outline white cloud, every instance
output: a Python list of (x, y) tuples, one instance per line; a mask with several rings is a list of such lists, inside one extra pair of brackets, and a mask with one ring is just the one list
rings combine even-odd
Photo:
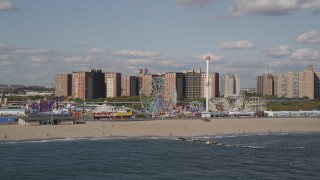
[(299, 42), (304, 43), (320, 43), (320, 31), (313, 30), (308, 32), (302, 33), (295, 39)]
[(316, 10), (320, 9), (320, 0), (235, 0), (233, 4), (229, 9), (229, 13), (236, 16), (251, 15), (277, 16), (282, 15), (286, 15), (291, 14), (289, 13), (293, 11), (304, 10), (310, 10), (308, 9)]
[(49, 75), (51, 76), (51, 72), (47, 69), (46, 70), (38, 72), (34, 72), (30, 74), (28, 74), (25, 76), (23, 77), (27, 80), (29, 80), (33, 81), (31, 80), (41, 79), (46, 76), (50, 76)]
[(43, 55), (35, 55), (31, 56), (31, 61), (37, 63), (43, 62), (47, 61), (47, 57)]
[(267, 55), (274, 58), (282, 58), (288, 56), (292, 55), (291, 54), (291, 51), (288, 45), (283, 45), (278, 47), (266, 49), (263, 50), (266, 54)]
[(224, 60), (225, 57), (223, 56), (219, 56), (213, 53), (209, 52), (202, 55), (199, 55), (195, 56), (196, 59), (201, 60), (205, 60), (207, 56), (210, 56), (210, 60), (213, 61), (220, 61)]
[(16, 8), (14, 4), (10, 1), (6, 0), (0, 0), (0, 11), (5, 11), (16, 10)]
[(204, 7), (213, 3), (214, 3), (215, 0), (175, 0), (175, 1), (177, 5), (177, 7), (181, 8), (184, 7), (196, 6), (197, 7)]
[(1, 54), (3, 55), (0, 55), (0, 65), (6, 66), (4, 65), (10, 65), (11, 64), (10, 60), (10, 56), (5, 54)]
[(4, 48), (8, 47), (6, 44), (2, 43), (0, 43), (0, 48)]
[(11, 64), (10, 57), (9, 55), (3, 54), (1, 55), (0, 56), (0, 65), (4, 65), (2, 66), (6, 65), (10, 65)]
[(40, 63), (32, 63), (31, 67), (36, 68), (38, 68), (42, 66), (42, 64)]
[(0, 60), (0, 65), (6, 66), (4, 65), (10, 65), (11, 64), (10, 60)]
[(39, 76), (36, 74), (29, 74), (25, 76), (25, 79), (29, 80), (33, 80), (37, 78)]
[(50, 74), (51, 73), (47, 70), (45, 71), (43, 71), (32, 74), (29, 74), (25, 76), (25, 79), (29, 80), (33, 80), (41, 78), (43, 78), (43, 76), (46, 76)]
[(3, 54), (1, 55), (0, 56), (0, 61), (5, 60), (7, 60), (11, 57), (9, 55)]
[(101, 54), (105, 53), (105, 50), (100, 48), (94, 48), (90, 50), (89, 53), (94, 54)]
[(253, 48), (255, 47), (253, 43), (247, 40), (240, 40), (236, 41), (228, 41), (220, 43), (218, 47), (222, 49), (244, 49)]
[(147, 64), (151, 64), (153, 61), (145, 59), (130, 59), (126, 61), (126, 65), (128, 62), (128, 65), (133, 65), (142, 64), (146, 65)]
[(293, 53), (291, 57), (292, 59), (303, 60), (320, 60), (320, 52), (311, 48), (302, 48), (304, 49), (299, 49)]
[(159, 57), (160, 55), (159, 53), (155, 52), (143, 51), (127, 50), (119, 50), (121, 51), (117, 51), (112, 54), (117, 55), (123, 56), (134, 57), (144, 57), (148, 58), (155, 57)]
[(24, 49), (17, 49), (12, 52), (15, 54), (36, 54), (49, 53), (50, 51), (51, 50), (47, 48), (37, 49), (30, 49), (32, 48), (28, 49), (26, 48)]
[(63, 60), (63, 62), (70, 63), (77, 63), (82, 62), (82, 60), (81, 56), (67, 56), (69, 57), (65, 57)]

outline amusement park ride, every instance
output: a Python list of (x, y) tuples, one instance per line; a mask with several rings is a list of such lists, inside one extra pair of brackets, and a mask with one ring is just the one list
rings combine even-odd
[(206, 62), (206, 74), (205, 85), (204, 83), (205, 87), (205, 91), (206, 105), (206, 111), (201, 112), (201, 117), (204, 118), (210, 118), (211, 116), (211, 112), (209, 110), (209, 89), (210, 85), (209, 76), (209, 66), (210, 56), (206, 56), (205, 58)]
[(177, 101), (177, 93), (175, 88), (170, 82), (165, 80), (165, 78), (160, 77), (156, 77), (146, 82), (147, 85), (142, 88), (141, 89), (139, 93), (140, 93), (140, 98), (142, 107), (144, 108), (146, 112), (152, 115), (153, 117), (162, 114), (166, 112), (171, 111), (175, 108)]
[(188, 108), (179, 107), (177, 103), (177, 92), (174, 86), (168, 81), (162, 77), (155, 77), (144, 83), (145, 85), (141, 87), (140, 94), (141, 105), (145, 112), (153, 117), (161, 115), (168, 114), (178, 113), (182, 114), (187, 111), (197, 112), (195, 113), (201, 114), (201, 118), (210, 118), (213, 114), (214, 116), (227, 115), (231, 116), (242, 115), (252, 115), (256, 112), (265, 110), (266, 103), (267, 103), (265, 99), (258, 97), (254, 97), (246, 98), (242, 95), (233, 97), (215, 98), (210, 99), (209, 92), (210, 83), (209, 80), (209, 66), (210, 56), (205, 56), (206, 64), (206, 78), (204, 86), (206, 102), (205, 106), (201, 103), (197, 101), (193, 101), (185, 106)]

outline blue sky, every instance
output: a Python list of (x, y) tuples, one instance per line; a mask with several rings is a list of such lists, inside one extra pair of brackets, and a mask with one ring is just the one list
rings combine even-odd
[(205, 70), (204, 56), (209, 55), (214, 59), (210, 62), (210, 71), (218, 72), (221, 76), (226, 73), (234, 73), (240, 76), (242, 88), (256, 87), (256, 77), (267, 70), (274, 74), (290, 71), (298, 72), (306, 70), (308, 64), (314, 64), (314, 71), (320, 71), (320, 0), (171, 0), (27, 0), (0, 0), (0, 84), (49, 85), (53, 83), (55, 74), (83, 70), (88, 71), (92, 68), (100, 68), (106, 72), (120, 72), (124, 75), (136, 75), (138, 68), (148, 68), (150, 73), (167, 72), (180, 72), (186, 69), (200, 69)]

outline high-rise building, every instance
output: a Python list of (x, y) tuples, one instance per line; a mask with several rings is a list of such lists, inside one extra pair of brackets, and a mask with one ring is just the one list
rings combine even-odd
[(274, 76), (273, 78), (272, 74), (266, 73), (262, 75), (259, 75), (257, 78), (257, 94), (264, 95), (262, 96), (269, 95), (274, 95)]
[(256, 87), (257, 94), (263, 95), (263, 86), (264, 88), (263, 84), (264, 86), (263, 82), (264, 78), (263, 80), (263, 75), (259, 75), (257, 78)]
[(159, 77), (158, 75), (150, 74), (145, 74), (139, 77), (139, 83), (141, 88), (139, 90), (139, 96), (140, 94), (141, 93), (142, 93), (147, 96), (151, 95), (152, 94), (153, 78), (158, 77)]
[(196, 99), (201, 97), (201, 91), (202, 93), (201, 86), (201, 80), (202, 74), (200, 69), (198, 70), (184, 70), (183, 73), (185, 76), (185, 97), (188, 99)]
[(82, 71), (80, 72), (72, 72), (72, 97), (75, 98), (80, 98), (85, 100), (92, 99), (93, 97), (93, 77), (91, 72), (88, 72)]
[(140, 95), (138, 93), (138, 77), (136, 76), (126, 76), (122, 77), (122, 96), (136, 96)]
[(105, 74), (105, 81), (106, 93), (106, 97), (114, 97), (121, 96), (121, 73), (117, 73), (107, 72)]
[(288, 72), (287, 75), (287, 98), (299, 98), (299, 83), (300, 85), (299, 73), (293, 72)]
[(57, 96), (61, 96), (68, 97), (72, 95), (72, 75), (70, 74), (57, 74), (55, 77), (55, 95)]
[(313, 71), (313, 67), (312, 65), (308, 65), (308, 69), (307, 71), (301, 72), (299, 73), (300, 81), (300, 89), (299, 96), (300, 98), (307, 97), (313, 100), (315, 97), (315, 72)]
[(278, 96), (278, 75), (274, 75), (273, 78), (273, 92), (274, 90), (273, 94), (274, 96)]
[(240, 79), (238, 75), (236, 75), (228, 73), (228, 74), (223, 75), (221, 79), (221, 95), (225, 96), (223, 97), (234, 96), (239, 96), (240, 94)]
[(278, 76), (278, 97), (295, 98), (302, 98), (307, 97), (312, 100), (317, 96), (316, 93), (317, 84), (316, 74), (313, 70), (313, 69), (312, 65), (308, 65), (308, 70), (307, 70), (303, 72), (296, 72), (280, 73)]
[(104, 73), (99, 69), (91, 69), (91, 71), (89, 72), (82, 71), (80, 72), (73, 72), (72, 75), (72, 97), (76, 98), (80, 98), (86, 100), (90, 100), (100, 98), (105, 98), (105, 90)]
[(320, 72), (315, 72), (314, 88), (314, 95), (315, 99), (318, 99), (319, 101), (320, 97)]
[[(219, 73), (211, 72), (209, 72), (209, 99), (217, 97), (219, 97)], [(205, 86), (206, 78), (206, 73), (203, 72), (201, 78), (201, 96), (202, 98), (206, 98), (207, 97), (206, 94), (207, 91), (206, 90), (207, 87)]]
[(143, 78), (142, 77), (149, 74), (149, 72), (147, 68), (140, 68), (137, 73), (138, 81), (138, 92), (140, 95), (141, 88), (142, 90), (142, 86)]
[(91, 69), (91, 73), (93, 78), (93, 91), (92, 98), (94, 99), (101, 98), (105, 98), (106, 91), (105, 87), (105, 75), (102, 71), (101, 69)]
[(277, 90), (278, 92), (278, 97), (287, 97), (287, 90), (288, 78), (287, 73), (279, 73), (278, 76), (278, 86), (277, 84), (278, 90)]
[(176, 91), (178, 99), (185, 96), (185, 77), (183, 73), (173, 72), (167, 72), (163, 75), (167, 84), (165, 85), (170, 87), (167, 87), (170, 88), (171, 85), (173, 90), (174, 89)]

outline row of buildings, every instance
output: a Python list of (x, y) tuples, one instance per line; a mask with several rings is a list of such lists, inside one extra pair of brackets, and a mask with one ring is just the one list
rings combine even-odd
[(273, 75), (269, 73), (266, 73), (257, 77), (257, 93), (264, 96), (268, 95), (272, 96), (288, 98), (302, 98), (307, 97), (312, 100), (320, 98), (320, 83), (319, 79), (320, 75), (320, 72), (314, 72), (312, 65), (308, 65), (308, 70), (301, 72), (292, 72), (280, 73), (276, 75)]
[[(139, 70), (136, 76), (122, 76), (121, 73), (108, 72), (104, 72), (100, 69), (93, 69), (90, 71), (73, 72), (70, 74), (57, 74), (55, 77), (55, 95), (75, 98), (79, 98), (87, 100), (121, 96), (139, 96), (140, 89), (150, 87), (153, 79), (159, 77), (163, 78), (167, 82), (165, 86), (170, 86), (176, 90), (178, 98), (196, 99), (206, 97), (205, 92), (205, 82), (206, 74), (199, 69), (197, 70), (185, 70), (182, 72), (168, 72), (160, 74), (150, 74), (147, 69), (139, 69)], [(222, 77), (222, 95), (231, 95), (240, 93), (240, 79), (237, 75), (228, 74)], [(219, 73), (213, 72), (209, 72), (209, 97), (211, 98), (220, 96), (219, 89)]]

